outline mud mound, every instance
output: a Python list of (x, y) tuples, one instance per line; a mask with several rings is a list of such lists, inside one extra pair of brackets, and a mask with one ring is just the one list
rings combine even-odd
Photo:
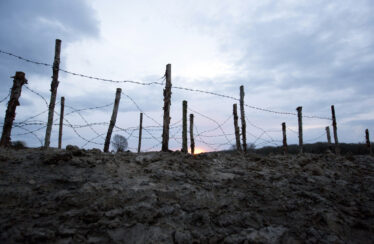
[(105, 154), (97, 150), (81, 150), (72, 146), (66, 150), (50, 150), (26, 149), (17, 151), (0, 149), (0, 242), (7, 243), (196, 243), (374, 243), (374, 159), (368, 156), (337, 157), (333, 155), (274, 156), (242, 155), (234, 153), (212, 153), (193, 156), (178, 153), (135, 153)]

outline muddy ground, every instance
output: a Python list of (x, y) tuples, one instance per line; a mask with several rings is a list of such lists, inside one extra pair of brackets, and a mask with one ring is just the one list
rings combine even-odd
[(0, 243), (290, 243), (374, 243), (374, 158), (369, 156), (336, 156), (330, 153), (318, 155), (308, 154), (300, 156), (261, 156), (253, 154), (244, 155), (231, 152), (210, 153), (193, 156), (179, 153), (122, 153), (116, 154), (102, 153), (98, 150), (86, 150), (70, 147), (66, 150), (51, 149), (47, 151), (36, 149), (11, 150), (0, 149)]

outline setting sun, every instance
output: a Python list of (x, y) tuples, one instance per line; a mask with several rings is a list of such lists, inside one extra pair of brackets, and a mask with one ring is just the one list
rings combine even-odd
[(194, 153), (194, 154), (198, 154), (206, 152), (206, 150), (202, 148), (195, 148)]

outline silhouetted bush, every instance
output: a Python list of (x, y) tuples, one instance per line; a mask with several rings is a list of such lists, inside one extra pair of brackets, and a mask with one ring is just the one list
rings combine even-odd
[(11, 147), (17, 150), (20, 149), (25, 149), (26, 147), (26, 143), (22, 141), (13, 141), (15, 142), (11, 142)]

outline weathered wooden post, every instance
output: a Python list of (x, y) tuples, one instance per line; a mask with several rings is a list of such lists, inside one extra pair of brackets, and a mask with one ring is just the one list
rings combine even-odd
[(59, 131), (58, 144), (58, 148), (61, 149), (62, 143), (62, 138), (63, 124), (64, 110), (64, 106), (65, 98), (63, 97), (61, 97), (61, 101), (60, 116)]
[(236, 149), (237, 151), (241, 151), (240, 134), (240, 132), (238, 124), (237, 106), (237, 105), (238, 104), (233, 104), (233, 113), (234, 123), (234, 127), (236, 142)]
[(326, 129), (327, 141), (329, 150), (331, 150), (331, 138), (330, 129), (328, 125), (325, 129)]
[(140, 113), (140, 117), (139, 130), (139, 136), (138, 149), (138, 153), (140, 153), (141, 147), (142, 130), (142, 129), (143, 113)]
[(49, 108), (48, 118), (46, 130), (44, 146), (45, 148), (49, 148), (50, 142), (51, 133), (53, 121), (54, 111), (56, 100), (57, 93), (57, 89), (59, 84), (58, 78), (59, 74), (60, 56), (61, 48), (61, 40), (57, 39), (56, 38), (55, 45), (55, 53), (53, 67), (53, 73), (51, 85), (51, 90), (50, 88), (51, 94)]
[(245, 118), (244, 103), (244, 85), (240, 86), (240, 105), (241, 119), (242, 131), (242, 135), (243, 149), (245, 153), (247, 151), (246, 134), (246, 122)]
[(366, 144), (369, 154), (372, 155), (372, 151), (371, 146), (369, 135), (369, 131), (367, 128), (365, 131), (366, 140)]
[(194, 155), (195, 145), (194, 137), (193, 132), (194, 116), (193, 114), (190, 114), (190, 140), (191, 154)]
[(298, 124), (299, 140), (299, 153), (303, 153), (303, 137), (302, 120), (302, 107), (300, 106), (296, 109), (298, 113)]
[(335, 112), (334, 105), (331, 105), (332, 119), (333, 130), (335, 145), (335, 152), (338, 156), (340, 154), (340, 150), (338, 140), (337, 130), (337, 126)]
[(165, 75), (166, 79), (165, 89), (163, 90), (164, 100), (164, 104), (163, 111), (164, 109), (163, 123), (162, 144), (162, 151), (166, 152), (169, 151), (168, 144), (169, 146), (169, 136), (170, 116), (171, 95), (171, 89), (172, 85), (171, 80), (171, 64), (167, 64), (166, 69)]
[(109, 126), (107, 134), (104, 145), (104, 152), (108, 152), (111, 139), (112, 132), (115, 125), (118, 111), (120, 99), (121, 97), (121, 88), (117, 88), (116, 93), (116, 95), (113, 110)]
[(187, 138), (187, 101), (184, 100), (183, 103), (183, 122), (182, 139), (182, 147), (181, 151), (185, 153), (188, 153)]
[(9, 99), (5, 116), (4, 121), (2, 135), (0, 141), (0, 146), (3, 147), (9, 147), (11, 144), (11, 133), (13, 122), (15, 118), (16, 114), (16, 107), (20, 105), (19, 101), (20, 95), (21, 97), (22, 85), (27, 84), (27, 80), (25, 77), (25, 73), (23, 72), (16, 72), (14, 77), (13, 75), (12, 79), (13, 77), (13, 85), (11, 90), (11, 94)]
[(287, 139), (286, 132), (286, 124), (284, 121), (282, 124), (283, 141), (283, 147), (284, 155), (287, 155), (288, 153)]

